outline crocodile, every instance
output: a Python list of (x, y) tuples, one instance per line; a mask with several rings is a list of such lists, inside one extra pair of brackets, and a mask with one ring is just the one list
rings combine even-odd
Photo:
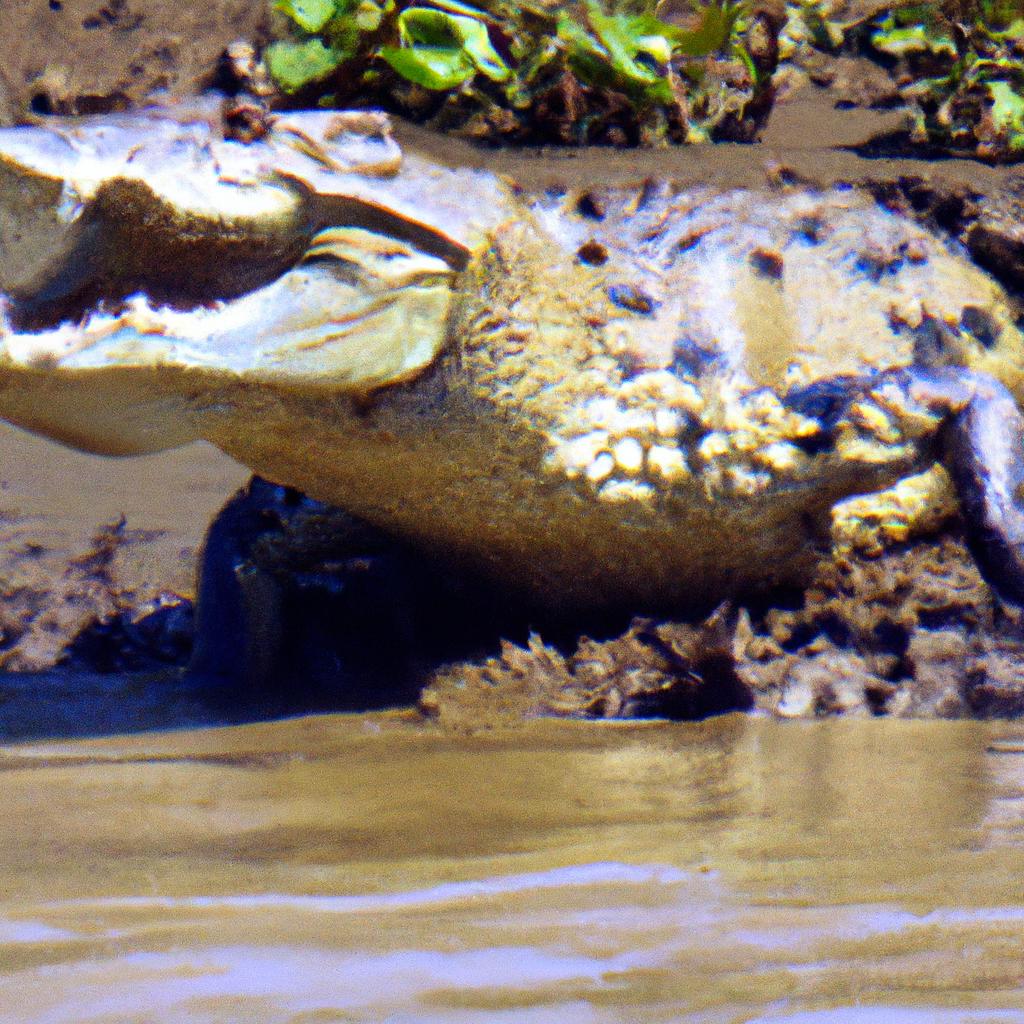
[(647, 180), (633, 186), (552, 188), (529, 192), (489, 170), (452, 167), (397, 145), (387, 116), (373, 112), (281, 112), (247, 141), (226, 136), (217, 104), (200, 102), (95, 117), (61, 118), (0, 130), (0, 417), (94, 453), (130, 456), (205, 438), (268, 480), (345, 511), (410, 546), (552, 612), (620, 607), (693, 610), (729, 597), (801, 582), (829, 546), (878, 551), (961, 514), (984, 574), (1007, 601), (1024, 602), (1024, 342), (1013, 297), (951, 244), (851, 187), (813, 188), (779, 182), (742, 190)]

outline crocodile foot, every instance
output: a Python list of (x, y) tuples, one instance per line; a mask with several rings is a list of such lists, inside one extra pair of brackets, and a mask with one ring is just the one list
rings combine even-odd
[(444, 662), (490, 652), (502, 632), (515, 631), (521, 619), (503, 597), (454, 575), (343, 511), (307, 497), (296, 490), (255, 477), (221, 510), (208, 531), (201, 563), (194, 650), (187, 672), (193, 682), (223, 693), (228, 700), (258, 701), (270, 715), (291, 709), (365, 710), (413, 703), (431, 670)]

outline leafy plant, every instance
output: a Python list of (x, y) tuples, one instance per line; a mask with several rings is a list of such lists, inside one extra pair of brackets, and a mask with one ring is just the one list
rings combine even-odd
[(912, 55), (927, 54), (935, 57), (956, 59), (958, 55), (956, 43), (950, 26), (932, 4), (920, 4), (909, 7), (899, 8), (884, 15), (876, 21), (871, 33), (871, 44), (875, 49), (892, 57), (907, 57)]
[(397, 21), (401, 46), (383, 46), (378, 53), (393, 69), (409, 81), (429, 89), (446, 90), (460, 86), (479, 73), (496, 82), (506, 82), (512, 73), (491, 43), (486, 24), (477, 17), (429, 8), (416, 7), (400, 12)]
[[(714, 0), (696, 9), (691, 24), (683, 25), (659, 17), (654, 0), (640, 0), (608, 6), (592, 0), (563, 4), (539, 0), (524, 4), (487, 0), (479, 7), (451, 0), (277, 0), (274, 5), (291, 24), (289, 35), (270, 44), (264, 54), (270, 74), (284, 93), (320, 92), (322, 102), (374, 101), (482, 138), (507, 137), (522, 141), (553, 134), (561, 141), (599, 141), (602, 130), (617, 142), (616, 132), (647, 141), (701, 137), (729, 123), (735, 136), (747, 105), (756, 98), (764, 108), (768, 76), (743, 43), (750, 20), (737, 0)], [(632, 132), (621, 127), (632, 118)]]
[(1024, 159), (1024, 0), (947, 0), (941, 3), (907, 3), (894, 0), (890, 7), (879, 12), (875, 7), (865, 16), (842, 25), (828, 19), (830, 5), (819, 0), (804, 0), (792, 9), (792, 25), (785, 33), (790, 50), (806, 45), (830, 52), (859, 52), (889, 66), (910, 117), (909, 143), (1001, 162)]

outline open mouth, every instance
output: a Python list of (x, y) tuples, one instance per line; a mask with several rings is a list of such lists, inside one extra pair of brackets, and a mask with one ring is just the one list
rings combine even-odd
[(221, 137), (213, 106), (201, 104), (191, 111), (170, 108), (102, 119), (66, 119), (0, 132), (0, 337), (7, 362), (29, 367), (77, 369), (166, 364), (209, 367), (268, 378), (321, 378), (329, 386), (371, 388), (410, 376), (430, 364), (444, 343), (453, 280), (468, 258), (468, 246), (449, 222), (437, 227), (422, 218), (428, 181), (400, 170), (402, 159), (383, 115), (311, 113), (279, 117), (267, 138), (247, 144)]
[(330, 228), (316, 234), (300, 262), (265, 285), (238, 296), (199, 304), (165, 304), (140, 291), (113, 303), (107, 298), (78, 316), (41, 329), (25, 330), (9, 312), (0, 326), (3, 354), (13, 363), (31, 368), (92, 369), (165, 365), (207, 368), (264, 379), (297, 379), (319, 381), (325, 387), (368, 389), (405, 379), (428, 367), (444, 345), (454, 271), (442, 258), (420, 252), (407, 243), (358, 228)]

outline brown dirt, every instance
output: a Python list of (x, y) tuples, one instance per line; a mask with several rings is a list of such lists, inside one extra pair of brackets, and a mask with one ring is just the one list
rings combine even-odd
[(474, 731), (546, 714), (575, 718), (651, 717), (694, 718), (725, 710), (758, 710), (782, 717), (815, 717), (835, 715), (962, 718), (1015, 717), (1024, 714), (1024, 633), (1020, 613), (1000, 605), (984, 581), (958, 533), (952, 531), (927, 542), (894, 549), (878, 557), (824, 557), (807, 589), (790, 603), (756, 609), (722, 607), (701, 624), (637, 619), (623, 635), (602, 641), (583, 638), (574, 652), (565, 654), (534, 636), (522, 647), (505, 642), (499, 655), (485, 661), (449, 666), (435, 675), (421, 697), (420, 712), (451, 730)]
[(85, 113), (122, 108), (162, 89), (179, 96), (194, 93), (210, 83), (217, 68), (218, 58), (228, 44), (238, 39), (258, 41), (266, 37), (269, 5), (255, 0), (204, 0), (203, 4), (162, 0), (5, 0), (0, 38), (0, 124), (22, 117), (28, 109), (37, 112)]

